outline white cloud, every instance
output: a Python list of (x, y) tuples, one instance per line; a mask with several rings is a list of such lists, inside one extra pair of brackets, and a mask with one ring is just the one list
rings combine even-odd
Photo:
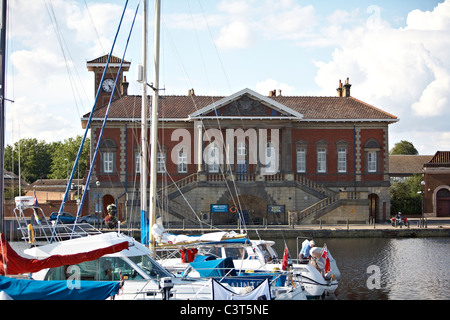
[(439, 4), (435, 7), (433, 11), (428, 11), (414, 10), (409, 13), (407, 20), (408, 29), (425, 30), (450, 30), (450, 4), (449, 0)]
[[(372, 22), (351, 30), (342, 30), (342, 37), (332, 56), (331, 60), (327, 62), (317, 61), (318, 72), (315, 79), (318, 85), (327, 93), (334, 92), (338, 79), (349, 76), (354, 85), (354, 94), (374, 102), (383, 99), (389, 99), (395, 104), (408, 104), (410, 109), (414, 102), (420, 103), (421, 96), (428, 91), (427, 97), (432, 94), (439, 101), (438, 95), (442, 96), (448, 88), (448, 71), (443, 67), (447, 62), (442, 62), (442, 43), (438, 46), (433, 42), (439, 40), (433, 37), (433, 31), (428, 32), (417, 32), (416, 30), (391, 28), (382, 22), (375, 28)], [(443, 109), (437, 109), (434, 114), (439, 114)], [(421, 110), (420, 106), (416, 105), (415, 110)], [(450, 48), (450, 44), (445, 49), (446, 53)]]
[[(317, 71), (315, 80), (324, 95), (335, 95), (339, 79), (350, 77), (352, 88), (352, 95), (399, 117), (401, 121), (390, 128), (391, 137), (396, 136), (403, 140), (414, 139), (421, 149), (429, 151), (431, 144), (449, 145), (443, 138), (448, 136), (448, 110), (450, 103), (450, 42), (447, 37), (450, 31), (450, 0), (440, 4), (432, 11), (424, 12), (416, 10), (409, 14), (406, 28), (394, 28), (384, 21), (374, 8), (368, 20), (349, 29), (336, 18), (330, 19), (335, 25), (330, 24), (322, 30), (322, 41), (308, 42), (308, 45), (322, 45), (328, 42), (324, 39), (334, 39), (340, 34), (339, 41), (328, 41), (336, 47), (329, 61), (316, 61)], [(441, 128), (445, 133), (437, 132)], [(413, 127), (415, 135), (410, 132)], [(341, 21), (345, 21), (345, 13)]]
[(252, 30), (248, 24), (241, 21), (236, 21), (224, 27), (220, 30), (220, 34), (216, 41), (218, 47), (225, 50), (230, 49), (240, 49), (250, 47), (254, 42), (254, 36)]

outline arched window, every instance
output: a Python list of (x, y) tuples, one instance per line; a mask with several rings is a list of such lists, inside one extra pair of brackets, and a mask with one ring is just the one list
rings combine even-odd
[(439, 198), (450, 198), (450, 190), (446, 189), (442, 189), (438, 191), (436, 197)]
[(117, 172), (116, 164), (117, 154), (117, 145), (113, 139), (107, 138), (109, 139), (104, 139), (100, 145), (100, 158), (101, 164), (100, 173), (105, 174), (111, 174)]
[(371, 173), (375, 173), (379, 172), (380, 168), (379, 162), (380, 152), (380, 146), (377, 140), (373, 139), (369, 139), (366, 143), (364, 147), (365, 157), (365, 161), (366, 165), (365, 166), (366, 172)]

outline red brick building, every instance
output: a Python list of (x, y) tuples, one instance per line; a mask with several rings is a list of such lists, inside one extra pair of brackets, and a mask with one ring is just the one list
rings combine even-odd
[(424, 211), (425, 217), (450, 217), (450, 151), (438, 151), (429, 162), (425, 163), (423, 168), (424, 178), (423, 192), (424, 198)]
[[(186, 96), (160, 96), (159, 109), (159, 134), (158, 173), (160, 213), (166, 222), (191, 222), (236, 223), (235, 207), (241, 212), (247, 223), (318, 223), (319, 219), (326, 223), (359, 222), (388, 219), (390, 215), (388, 125), (398, 121), (397, 117), (352, 97), (350, 93), (351, 86), (348, 80), (343, 85), (340, 81), (335, 97), (284, 96), (281, 91), (270, 91), (267, 97), (246, 88), (229, 96), (200, 96), (191, 89)], [(105, 208), (110, 202), (118, 202), (120, 218), (134, 221), (139, 219), (139, 166), (141, 147), (140, 136), (141, 96), (127, 95), (126, 86), (116, 93), (112, 103), (90, 186), (91, 211)], [(103, 90), (93, 116), (91, 127), (91, 156), (94, 150), (107, 107), (105, 103), (110, 93)], [(98, 80), (107, 59), (102, 57), (87, 63), (89, 68)], [(115, 78), (118, 68), (110, 65), (111, 80)], [(87, 113), (82, 119), (84, 127), (89, 116)], [(96, 89), (100, 83), (95, 80)]]

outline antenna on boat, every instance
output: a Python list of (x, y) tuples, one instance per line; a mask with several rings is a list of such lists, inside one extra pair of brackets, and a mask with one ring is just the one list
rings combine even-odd
[[(154, 46), (154, 51), (153, 82), (154, 89), (153, 92), (152, 108), (151, 121), (151, 153), (150, 192), (149, 224), (150, 227), (154, 225), (156, 221), (156, 212), (157, 190), (157, 153), (158, 139), (157, 135), (158, 131), (158, 122), (159, 90), (159, 66), (160, 44), (160, 0), (155, 0), (155, 13)], [(156, 255), (154, 237), (150, 231), (150, 236), (149, 247), (155, 257)]]
[(147, 8), (148, 0), (143, 0), (143, 22), (142, 49), (143, 61), (142, 65), (138, 66), (138, 80), (142, 85), (142, 98), (141, 121), (141, 153), (140, 170), (141, 174), (140, 178), (141, 188), (140, 198), (141, 204), (141, 241), (143, 244), (147, 244), (149, 240), (149, 225), (148, 221), (147, 184), (147, 165), (148, 143), (148, 138), (147, 111), (148, 107), (147, 92), (147, 21)]
[(6, 18), (7, 2), (6, 0), (2, 0), (1, 5), (1, 20), (0, 43), (1, 66), (0, 81), (0, 105), (1, 103), (0, 112), (0, 125), (1, 129), (0, 138), (0, 233), (4, 233), (5, 229), (4, 222), (5, 215), (4, 200), (4, 158), (5, 136), (5, 77), (6, 55)]
[[(155, 241), (150, 229), (156, 222), (157, 181), (157, 145), (158, 137), (157, 138), (158, 123), (159, 81), (160, 21), (160, 0), (155, 0), (155, 18), (154, 41), (154, 51), (153, 82), (151, 86), (147, 82), (147, 8), (148, 0), (144, 0), (143, 7), (143, 64), (137, 68), (138, 81), (142, 83), (141, 135), (142, 150), (141, 159), (141, 238), (141, 242), (148, 245), (154, 256), (155, 254)], [(147, 153), (148, 149), (147, 122), (147, 111), (148, 107), (147, 90), (147, 86), (153, 89), (153, 94), (151, 110), (151, 144), (150, 175), (150, 206), (147, 211)], [(148, 223), (147, 220), (147, 213), (148, 212)]]

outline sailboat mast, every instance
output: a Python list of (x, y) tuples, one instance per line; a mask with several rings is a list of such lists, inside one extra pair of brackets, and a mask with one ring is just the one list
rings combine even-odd
[(148, 108), (147, 89), (147, 15), (147, 6), (148, 0), (143, 0), (143, 19), (142, 42), (142, 50), (143, 59), (141, 72), (142, 96), (141, 123), (141, 145), (140, 174), (141, 194), (140, 192), (141, 212), (141, 242), (145, 244), (148, 240), (148, 234), (149, 230), (148, 225), (146, 222), (148, 215), (147, 186), (148, 177), (147, 172), (148, 146), (148, 135), (147, 112)]
[(6, 65), (6, 20), (7, 2), (6, 0), (2, 0), (1, 5), (1, 15), (0, 46), (1, 63), (0, 82), (0, 129), (1, 133), (0, 134), (0, 233), (5, 233), (5, 211), (4, 204), (5, 200), (4, 195), (4, 158), (5, 136), (5, 77), (6, 73), (5, 69)]
[[(150, 199), (149, 222), (150, 227), (154, 225), (156, 221), (157, 181), (157, 164), (158, 142), (158, 119), (159, 97), (159, 67), (160, 45), (160, 0), (155, 0), (155, 10), (154, 43), (153, 90), (151, 121), (151, 160), (150, 183)], [(150, 231), (150, 236), (149, 247), (155, 256), (155, 242), (152, 234)]]

